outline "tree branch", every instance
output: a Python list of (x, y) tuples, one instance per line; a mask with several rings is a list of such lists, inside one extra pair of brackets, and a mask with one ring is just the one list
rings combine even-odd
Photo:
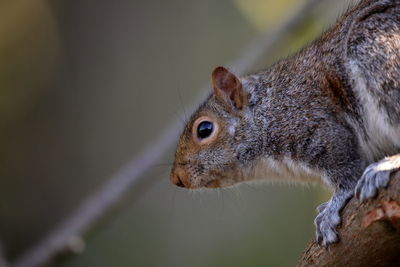
[(372, 199), (360, 204), (359, 200), (353, 197), (342, 212), (342, 217), (343, 221), (339, 230), (340, 242), (331, 245), (328, 250), (318, 246), (314, 238), (309, 244), (297, 266), (345, 266), (349, 267), (354, 266), (400, 266), (400, 171), (393, 174), (391, 181), (387, 189), (380, 191), (378, 197)]
[[(30, 267), (43, 265), (48, 262), (59, 253), (66, 250), (74, 250), (74, 241), (79, 240), (83, 241), (81, 237), (100, 217), (112, 207), (134, 186), (139, 183), (147, 172), (157, 163), (178, 137), (181, 121), (177, 120), (156, 139), (147, 148), (138, 158), (133, 160), (119, 170), (113, 175), (96, 191), (85, 199), (79, 207), (59, 225), (42, 240), (37, 244), (31, 248), (16, 261), (15, 267)], [(287, 36), (310, 15), (313, 10), (326, 0), (307, 0), (301, 5), (297, 7), (291, 12), (283, 23), (272, 32), (267, 32), (261, 35), (255, 42), (251, 43), (237, 59), (227, 66), (231, 68), (239, 75), (243, 74), (253, 66), (271, 49)], [(201, 91), (201, 99), (204, 99), (204, 93), (209, 91), (209, 86), (205, 86)]]

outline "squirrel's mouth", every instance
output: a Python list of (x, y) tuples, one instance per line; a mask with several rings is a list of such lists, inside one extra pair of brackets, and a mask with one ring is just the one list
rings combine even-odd
[(221, 184), (219, 179), (215, 179), (215, 180), (208, 181), (204, 186), (204, 187), (209, 188), (217, 188), (221, 187)]
[(238, 179), (227, 177), (222, 177), (224, 178), (220, 178), (214, 179), (205, 183), (203, 186), (203, 187), (208, 188), (218, 188), (229, 187), (234, 186), (239, 183), (244, 182), (244, 180), (242, 179)]

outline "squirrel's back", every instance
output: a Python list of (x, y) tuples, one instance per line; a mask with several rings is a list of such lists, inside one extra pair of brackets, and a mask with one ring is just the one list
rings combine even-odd
[(318, 129), (330, 129), (335, 136), (346, 136), (347, 128), (351, 128), (358, 141), (360, 153), (364, 155), (364, 159), (368, 164), (385, 156), (400, 152), (400, 0), (392, 0), (380, 1), (366, 0), (349, 10), (335, 26), (325, 33), (320, 39), (293, 56), (277, 63), (264, 73), (248, 76), (243, 79), (252, 96), (249, 103), (256, 103), (255, 119), (259, 118), (261, 125), (265, 120), (265, 144), (282, 152), (295, 156), (303, 157), (318, 149), (310, 145), (310, 153), (304, 153), (304, 147), (295, 147), (295, 143), (304, 144), (312, 132), (318, 135)]

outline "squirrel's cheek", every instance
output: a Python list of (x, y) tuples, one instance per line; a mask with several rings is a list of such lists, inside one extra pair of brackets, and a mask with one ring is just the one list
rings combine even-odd
[(228, 128), (228, 133), (232, 136), (236, 135), (235, 134), (235, 130), (236, 132), (235, 127), (235, 125), (230, 125)]
[(228, 132), (232, 137), (235, 136), (236, 130), (236, 128), (238, 124), (238, 120), (236, 119), (230, 119), (229, 122), (229, 126), (227, 128)]

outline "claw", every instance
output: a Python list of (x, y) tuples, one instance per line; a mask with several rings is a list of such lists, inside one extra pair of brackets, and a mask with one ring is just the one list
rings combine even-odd
[(315, 219), (314, 222), (316, 226), (316, 239), (319, 245), (322, 246), (327, 247), (331, 244), (339, 241), (337, 229), (341, 222), (340, 211), (346, 204), (353, 194), (353, 191), (340, 191), (334, 195), (330, 201), (325, 203), (321, 204), (317, 209), (319, 213)]
[(320, 212), (316, 218), (315, 223), (317, 230), (317, 241), (319, 245), (326, 247), (331, 244), (338, 241), (338, 237), (337, 233), (336, 228), (340, 223), (340, 215), (333, 210), (329, 208), (329, 202), (319, 205), (318, 210), (319, 208)]
[(325, 209), (328, 203), (329, 202), (326, 202), (321, 204), (316, 208), (316, 210), (319, 214), (320, 213)]
[(368, 199), (375, 197), (379, 189), (387, 186), (389, 182), (391, 172), (399, 167), (392, 165), (389, 158), (376, 163), (374, 163), (368, 166), (364, 172), (361, 178), (358, 182), (355, 189), (355, 194), (358, 199), (362, 202), (366, 201)]

